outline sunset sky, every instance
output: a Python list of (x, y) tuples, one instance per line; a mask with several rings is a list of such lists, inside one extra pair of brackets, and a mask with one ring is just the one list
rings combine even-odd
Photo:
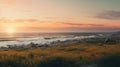
[(104, 32), (119, 31), (120, 27), (120, 0), (0, 0), (0, 32), (3, 32), (8, 30), (10, 31), (14, 30), (16, 32)]

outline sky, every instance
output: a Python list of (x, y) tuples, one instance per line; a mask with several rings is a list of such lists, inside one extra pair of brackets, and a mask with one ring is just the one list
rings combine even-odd
[(11, 31), (18, 32), (106, 32), (119, 31), (120, 27), (120, 7), (119, 9), (120, 4), (120, 0), (0, 0), (0, 31)]

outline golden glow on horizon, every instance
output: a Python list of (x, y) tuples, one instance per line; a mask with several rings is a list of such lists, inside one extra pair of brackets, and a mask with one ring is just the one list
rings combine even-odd
[(8, 28), (7, 30), (6, 28), (6, 33), (11, 34), (15, 33), (16, 32), (14, 28)]

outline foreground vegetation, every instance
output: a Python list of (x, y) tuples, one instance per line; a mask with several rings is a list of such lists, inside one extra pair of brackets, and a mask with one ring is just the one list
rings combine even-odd
[(18, 49), (3, 51), (5, 50), (0, 50), (0, 67), (85, 67), (89, 66), (94, 67), (120, 67), (120, 44), (112, 44), (112, 45), (95, 43), (77, 43), (75, 44), (67, 45), (57, 46), (45, 48), (39, 48), (23, 49)]

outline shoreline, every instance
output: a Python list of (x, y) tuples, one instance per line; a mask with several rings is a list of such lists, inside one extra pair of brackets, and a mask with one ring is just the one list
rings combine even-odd
[[(83, 42), (90, 43), (94, 43), (109, 44), (114, 44), (120, 42), (120, 39), (119, 32), (115, 32), (117, 33), (111, 33), (103, 35), (103, 34), (90, 35), (86, 36), (70, 35), (54, 36), (50, 37), (51, 36), (47, 37), (49, 36), (39, 37), (25, 38), (20, 38), (12, 41), (10, 40), (11, 41), (7, 40), (8, 41), (3, 40), (2, 42), (0, 42), (2, 45), (4, 45), (4, 46), (1, 46), (0, 49), (4, 49), (2, 50), (7, 49), (5, 50), (9, 49), (24, 48), (46, 48), (52, 46), (59, 45), (63, 45), (76, 43)], [(4, 44), (6, 43), (6, 46)], [(3, 44), (1, 43), (3, 42)]]

